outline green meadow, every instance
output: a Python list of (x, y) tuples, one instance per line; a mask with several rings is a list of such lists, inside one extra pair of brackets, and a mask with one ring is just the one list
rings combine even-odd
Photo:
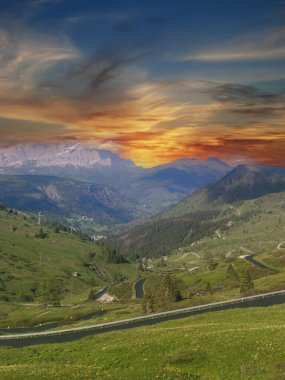
[(285, 326), (285, 305), (261, 308), (240, 309), (216, 312), (129, 330), (113, 332), (93, 336), (69, 343), (27, 347), (19, 349), (0, 347), (0, 378), (4, 380), (53, 379), (100, 379), (129, 380), (169, 379), (238, 380), (242, 379), (275, 380), (285, 379), (285, 348), (284, 344)]

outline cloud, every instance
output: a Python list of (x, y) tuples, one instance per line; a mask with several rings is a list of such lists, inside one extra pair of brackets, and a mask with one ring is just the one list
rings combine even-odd
[(209, 92), (212, 96), (214, 100), (224, 105), (215, 112), (215, 118), (221, 121), (228, 115), (232, 115), (233, 117), (242, 116), (246, 118), (256, 119), (259, 118), (267, 120), (277, 116), (283, 117), (285, 112), (285, 96), (284, 92), (271, 92), (260, 89), (254, 86), (249, 86), (234, 84), (225, 84), (209, 88)]
[[(119, 152), (140, 164), (149, 166), (184, 156), (196, 156), (202, 158), (214, 155), (227, 159), (236, 151), (241, 156), (259, 160), (280, 160), (284, 146), (284, 95), (262, 90), (256, 87), (230, 83), (218, 84), (212, 81), (187, 77), (176, 79), (152, 78), (143, 65), (145, 59), (155, 55), (155, 43), (160, 36), (163, 19), (145, 20), (144, 27), (138, 28), (131, 22), (117, 24), (110, 35), (110, 40), (87, 56), (64, 35), (36, 33), (27, 28), (0, 29), (0, 100), (0, 123), (1, 145), (30, 141), (34, 142), (75, 139), (88, 141), (98, 146)], [(272, 148), (274, 153), (270, 156)]]
[(37, 121), (29, 120), (20, 120), (9, 118), (11, 119), (0, 118), (0, 135), (5, 138), (1, 138), (0, 147), (13, 145), (19, 143), (31, 143), (29, 142), (39, 143), (43, 141), (43, 140), (48, 141), (54, 141), (58, 138), (62, 139), (66, 138), (66, 131), (63, 125), (58, 124), (46, 123)]
[(215, 100), (226, 103), (231, 103), (253, 105), (264, 104), (269, 105), (267, 104), (277, 103), (285, 100), (284, 94), (280, 93), (274, 93), (262, 90), (256, 87), (229, 83), (230, 84), (225, 84), (214, 87), (210, 92)]
[(203, 51), (185, 54), (177, 58), (178, 61), (208, 61), (212, 62), (231, 61), (265, 60), (285, 59), (285, 27), (281, 27), (249, 35), (231, 41), (223, 42), (223, 47), (219, 46), (212, 46)]
[(10, 88), (18, 88), (19, 91), (35, 88), (37, 84), (51, 69), (55, 70), (58, 65), (68, 61), (76, 60), (80, 58), (80, 52), (71, 43), (68, 39), (62, 36), (54, 38), (41, 35), (30, 34), (29, 32), (25, 33), (21, 33), (17, 31), (7, 31), (0, 28), (0, 76), (2, 91), (6, 86), (6, 91)]

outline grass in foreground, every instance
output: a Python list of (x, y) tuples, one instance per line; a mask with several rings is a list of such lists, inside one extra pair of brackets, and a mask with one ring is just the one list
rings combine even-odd
[(285, 379), (285, 349), (284, 345), (285, 323), (284, 315), (285, 311), (285, 304), (268, 308), (258, 308), (224, 311), (191, 317), (175, 321), (163, 323), (152, 326), (114, 332), (87, 338), (70, 343), (30, 347), (19, 349), (0, 347), (0, 378), (4, 380), (9, 379), (136, 379), (201, 379), (206, 380), (219, 379), (253, 379), (280, 380)]

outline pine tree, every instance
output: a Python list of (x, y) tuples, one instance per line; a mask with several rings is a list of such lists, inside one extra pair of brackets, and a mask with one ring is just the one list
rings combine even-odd
[(210, 282), (207, 282), (206, 285), (205, 289), (205, 293), (210, 294), (214, 293), (213, 292), (212, 286), (211, 286)]
[(142, 302), (142, 308), (144, 313), (150, 313), (154, 312), (155, 308), (155, 302), (153, 294), (150, 293), (146, 288)]
[(163, 279), (160, 286), (160, 293), (159, 291), (160, 297), (160, 302), (162, 306), (166, 306), (174, 302), (180, 301), (182, 299), (181, 294), (178, 288), (175, 278), (173, 278), (169, 275), (165, 275)]
[(88, 300), (94, 300), (94, 297), (95, 293), (93, 289), (91, 288), (88, 296)]
[(45, 281), (42, 281), (38, 289), (37, 296), (39, 300), (45, 308), (46, 307), (50, 305), (55, 306), (60, 306), (60, 299), (59, 295), (60, 293), (60, 289), (54, 285), (51, 281), (43, 280)]
[(41, 227), (38, 233), (37, 231), (34, 236), (36, 237), (34, 238), (38, 238), (42, 239), (46, 238), (48, 234), (45, 232), (44, 231)]
[(227, 272), (228, 276), (231, 280), (235, 282), (239, 282), (239, 277), (232, 264), (231, 263), (228, 267)]
[(250, 293), (254, 290), (254, 284), (251, 277), (250, 272), (247, 270), (245, 274), (245, 276), (243, 282), (242, 282), (240, 290), (241, 294), (246, 295)]
[(215, 270), (216, 266), (217, 268), (218, 263), (215, 262), (213, 257), (212, 254), (209, 253), (205, 256), (207, 269), (211, 271)]
[(51, 283), (49, 290), (50, 292), (49, 301), (52, 306), (60, 306), (59, 289), (52, 284)]
[(47, 307), (48, 305), (48, 300), (49, 296), (48, 289), (48, 282), (46, 281), (42, 281), (38, 289), (37, 293), (37, 297), (44, 307)]

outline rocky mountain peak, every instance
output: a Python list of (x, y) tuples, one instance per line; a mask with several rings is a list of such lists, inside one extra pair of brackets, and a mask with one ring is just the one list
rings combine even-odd
[(0, 167), (17, 167), (32, 166), (37, 168), (44, 167), (61, 167), (72, 166), (78, 168), (112, 167), (118, 165), (130, 167), (135, 166), (131, 161), (122, 158), (110, 151), (97, 149), (90, 145), (79, 142), (70, 141), (68, 142), (61, 142), (45, 144), (20, 144), (7, 148), (0, 149)]

